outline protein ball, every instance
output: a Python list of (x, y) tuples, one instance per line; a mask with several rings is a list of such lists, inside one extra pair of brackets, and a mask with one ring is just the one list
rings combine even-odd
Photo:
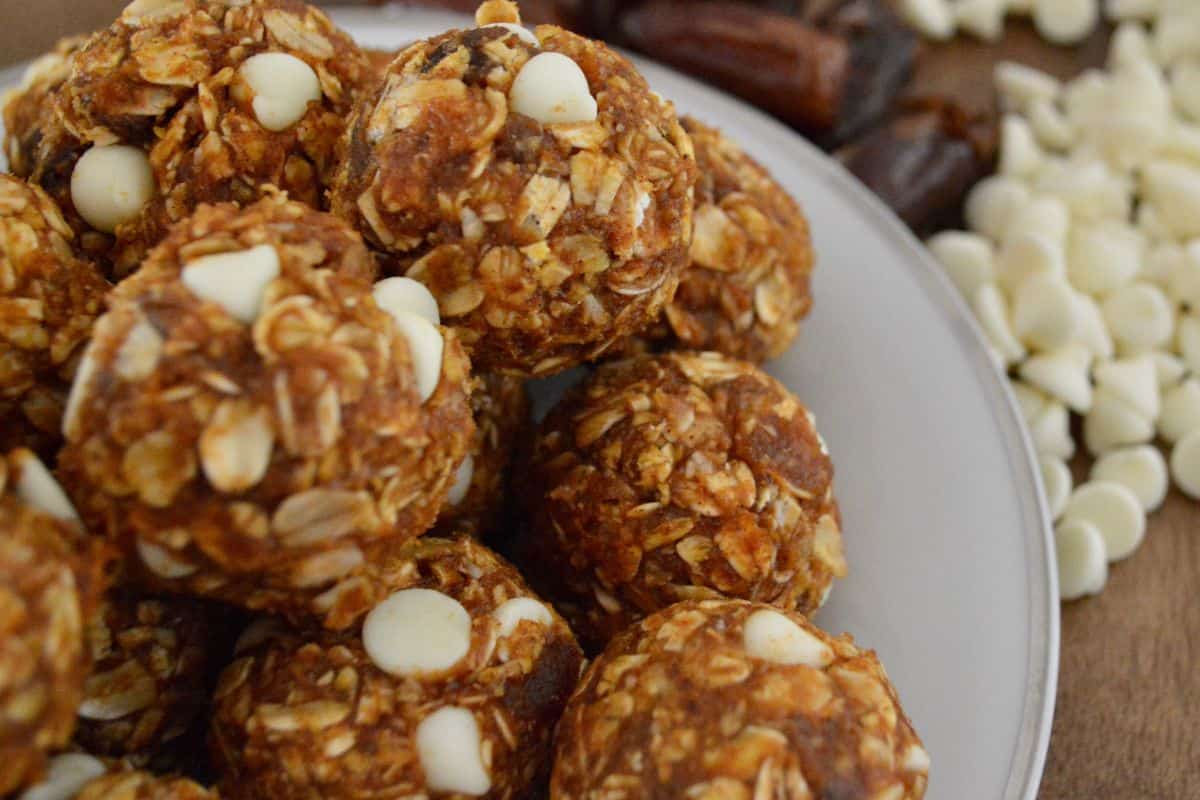
[(683, 273), (677, 293), (666, 306), (661, 321), (641, 336), (650, 346), (674, 349), (713, 350), (757, 364), (782, 354), (796, 338), (800, 322), (811, 309), (810, 279), (814, 258), (808, 223), (795, 201), (764, 168), (725, 135), (689, 117), (681, 122), (692, 138), (699, 170), (690, 265)]
[(55, 111), (47, 122), (29, 175), (62, 204), (87, 250), (105, 257), (118, 277), (131, 272), (172, 223), (186, 217), (202, 202), (253, 202), (268, 184), (278, 186), (299, 200), (319, 207), (332, 170), (335, 145), (363, 86), (373, 80), (365, 54), (320, 11), (298, 0), (186, 0), (159, 2), (132, 2), (110, 27), (96, 33), (71, 57), (70, 74), (55, 93)]
[(94, 608), (102, 587), (103, 560), (101, 550), (85, 534), (66, 496), (42, 464), (30, 451), (18, 449), (0, 458), (0, 609), (0, 710), (0, 795), (5, 795), (39, 778), (46, 765), (46, 753), (67, 746), (74, 726), (76, 706), (81, 699), (89, 662), (84, 640), (84, 622)]
[(691, 144), (670, 105), (652, 93), (632, 64), (605, 46), (552, 26), (539, 26), (534, 44), (511, 3), (488, 2), (476, 13), (480, 28), (453, 31), (409, 47), (389, 67), (385, 81), (362, 103), (351, 123), (331, 197), (333, 211), (351, 220), (383, 255), (384, 271), (425, 282), (437, 298), (443, 319), (459, 332), (477, 370), (548, 376), (595, 357), (654, 321), (675, 290), (691, 238), (695, 166)]
[(849, 635), (833, 637), (810, 624), (801, 614), (738, 600), (684, 601), (650, 617), (618, 636), (589, 668), (559, 724), (550, 799), (683, 797), (707, 800), (749, 800), (753, 797), (801, 799), (843, 797), (918, 800), (925, 795), (930, 761), (875, 653), (858, 649)]
[(50, 459), (61, 442), (61, 418), (71, 379), (96, 317), (101, 313), (108, 284), (93, 265), (76, 257), (72, 247), (73, 234), (56, 205), (42, 190), (6, 175), (0, 175), (0, 453), (15, 447), (28, 447)]
[(243, 656), (225, 670), (216, 694), (212, 736), (224, 796), (235, 798), (326, 797), (518, 797), (548, 769), (553, 729), (578, 678), (583, 657), (564, 621), (530, 592), (516, 571), (471, 539), (440, 540), (427, 537), (409, 544), (393, 563), (398, 587), (353, 628), (337, 633), (263, 628), (244, 642)]
[[(372, 286), (360, 277), (372, 270), (361, 242), (330, 217), (313, 212), (282, 221), (295, 207), (269, 198), (240, 212), (228, 207), (202, 208), (149, 255), (142, 269), (117, 287), (80, 366), (64, 419), (65, 445), (58, 468), (91, 528), (117, 544), (135, 576), (152, 590), (199, 595), (280, 613), (311, 617), (311, 601), (334, 583), (362, 569), (365, 549), (383, 539), (416, 537), (432, 526), (473, 438), (466, 358), (451, 332), (428, 324), (428, 338), (413, 338), (372, 299)], [(416, 366), (435, 359), (435, 384), (428, 396), (421, 394)]]
[(459, 533), (485, 538), (499, 527), (505, 511), (506, 493), (509, 466), (518, 444), (526, 440), (532, 428), (529, 399), (524, 379), (494, 373), (478, 377), (471, 399), (476, 429), (470, 452), (460, 465), (455, 481), (435, 528), (436, 535)]
[(4, 147), (10, 173), (22, 178), (29, 178), (34, 168), (38, 151), (46, 137), (65, 134), (54, 118), (54, 97), (69, 75), (74, 54), (87, 43), (86, 35), (60, 39), (53, 49), (33, 61), (26, 70), (18, 87), (7, 92), (3, 97)]
[(216, 609), (193, 599), (149, 596), (126, 588), (114, 589), (87, 623), (87, 639), (93, 664), (79, 709), (74, 741), (88, 753), (118, 758), (144, 766), (183, 736), (208, 704), (218, 653), (213, 651), (218, 629)]
[(159, 776), (141, 771), (118, 771), (94, 779), (86, 784), (79, 793), (73, 796), (73, 800), (218, 800), (217, 792), (209, 790), (187, 778), (170, 776)]
[(713, 353), (676, 353), (607, 363), (565, 396), (543, 422), (526, 461), (516, 469), (536, 491), (523, 495), (525, 517), (514, 552), (535, 585), (557, 603), (586, 645), (600, 645), (637, 619), (680, 600), (728, 596), (769, 602), (785, 609), (810, 613), (822, 605), (834, 578), (846, 575), (838, 507), (833, 495), (833, 468), (812, 416), (786, 388), (754, 366)]

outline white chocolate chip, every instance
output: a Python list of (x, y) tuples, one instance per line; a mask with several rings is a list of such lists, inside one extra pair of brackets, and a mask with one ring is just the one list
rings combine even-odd
[(1053, 520), (1057, 520), (1062, 514), (1071, 491), (1073, 482), (1069, 468), (1063, 460), (1055, 457), (1042, 455), (1039, 459), (1039, 466), (1048, 505)]
[(1003, 33), (1005, 6), (1004, 0), (959, 0), (954, 8), (955, 16), (958, 28), (986, 41), (993, 42), (999, 40)]
[(72, 800), (89, 782), (105, 774), (108, 770), (104, 763), (93, 756), (81, 753), (66, 753), (54, 757), (50, 760), (43, 780), (25, 791), (19, 796), (18, 800)]
[(1171, 300), (1180, 305), (1186, 305), (1195, 310), (1200, 311), (1200, 247), (1193, 246), (1186, 248), (1175, 245), (1166, 245), (1161, 248), (1164, 259), (1169, 259), (1166, 287)]
[(968, 193), (964, 208), (964, 216), (970, 229), (997, 242), (1004, 238), (1013, 214), (1030, 201), (1030, 191), (1024, 183), (1015, 179), (999, 175), (993, 175), (977, 183)]
[(1101, 533), (1093, 524), (1078, 519), (1058, 525), (1055, 532), (1056, 559), (1058, 566), (1059, 588), (1061, 600), (1074, 600), (1090, 594), (1098, 594), (1107, 582), (1108, 572), (1106, 545)]
[(1152, 60), (1152, 54), (1150, 40), (1143, 25), (1133, 22), (1123, 22), (1117, 28), (1110, 41), (1107, 62), (1108, 67), (1112, 69), (1127, 65), (1134, 62)]
[(1092, 404), (1092, 389), (1088, 374), (1091, 356), (1081, 345), (1070, 345), (1028, 358), (1018, 369), (1018, 373), (1023, 380), (1061, 401), (1078, 413), (1086, 413)]
[(1143, 416), (1155, 421), (1160, 413), (1160, 392), (1154, 362), (1148, 357), (1131, 358), (1104, 362), (1096, 364), (1093, 369), (1093, 377), (1098, 387), (1102, 387), (1128, 404)]
[(590, 91), (586, 77), (577, 63), (561, 53), (545, 52), (533, 57), (522, 68), (515, 79), (508, 95), (512, 111), (532, 118), (544, 124), (590, 122), (597, 118), (597, 103)]
[(1170, 353), (1156, 349), (1146, 354), (1155, 367), (1156, 378), (1162, 392), (1178, 384), (1183, 378), (1188, 370), (1180, 358)]
[[(1117, 225), (1129, 227), (1123, 223), (1130, 216), (1132, 205), (1132, 180), (1113, 172), (1105, 162), (1089, 157), (1081, 163), (1073, 153), (1070, 159), (1049, 157), (1037, 175), (1036, 186), (1038, 191), (1059, 199), (1064, 203), (1076, 224), (1103, 221), (1110, 227)], [(1136, 232), (1130, 231), (1127, 235), (1135, 236)]]
[(534, 33), (520, 24), (505, 22), (497, 22), (488, 24), (481, 27), (488, 28), (499, 28), (504, 29), (518, 36), (522, 41), (531, 46), (538, 47), (540, 44)]
[(1099, 305), (1088, 295), (1077, 293), (1075, 297), (1075, 317), (1077, 321), (1077, 342), (1082, 345), (1097, 359), (1111, 359), (1115, 350), (1114, 343), (1106, 325)]
[(1158, 434), (1167, 442), (1176, 443), (1194, 430), (1200, 429), (1200, 380), (1193, 377), (1164, 392), (1161, 411), (1157, 423)]
[(444, 348), (444, 340), (440, 329), (425, 318), (410, 312), (397, 312), (392, 315), (397, 328), (407, 341), (412, 360), (417, 390), (422, 403), (426, 402), (435, 392), (440, 382)]
[(805, 665), (819, 669), (829, 665), (833, 661), (834, 653), (828, 645), (780, 612), (769, 609), (760, 609), (746, 619), (743, 634), (743, 645), (747, 653), (752, 657), (784, 665)]
[(1070, 212), (1064, 201), (1058, 197), (1050, 195), (1035, 195), (1028, 203), (1015, 209), (1010, 218), (1003, 243), (1007, 244), (1015, 237), (1038, 235), (1042, 236), (1058, 250), (1063, 250), (1066, 246), (1070, 220)]
[(379, 281), (374, 285), (373, 294), (376, 304), (382, 309), (393, 315), (404, 312), (412, 313), (425, 319), (434, 325), (441, 325), (439, 307), (436, 299), (426, 286), (420, 282), (407, 277), (392, 277)]
[(18, 461), (19, 475), (15, 488), (20, 499), (30, 506), (58, 520), (78, 523), (80, 519), (76, 510), (60, 485), (36, 455), (27, 450), (17, 450), (13, 454)]
[(526, 597), (517, 597), (506, 601), (493, 612), (498, 624), (497, 634), (500, 639), (511, 635), (521, 621), (525, 620), (537, 623), (548, 628), (553, 625), (553, 618), (548, 608), (542, 603), (532, 598)]
[(1171, 454), (1170, 465), (1172, 478), (1180, 490), (1193, 499), (1200, 499), (1200, 430), (1193, 430), (1181, 439), (1174, 447)]
[(1099, 294), (1109, 292), (1133, 280), (1140, 268), (1143, 243), (1137, 231), (1127, 225), (1102, 222), (1077, 227), (1072, 230), (1068, 250), (1067, 267), (1071, 283), (1080, 290), (1092, 294)]
[(1095, 29), (1099, 20), (1098, 0), (1034, 0), (1032, 10), (1033, 21), (1038, 34), (1053, 44), (1066, 45), (1074, 44), (1083, 40)]
[(1009, 292), (1015, 292), (1018, 286), (1029, 276), (1039, 274), (1058, 276), (1064, 276), (1066, 272), (1063, 249), (1047, 237), (1036, 233), (1031, 233), (1009, 238), (1000, 250), (996, 265), (996, 274), (999, 285)]
[(91, 148), (80, 157), (74, 168), (71, 178), (71, 199), (75, 209), (89, 226), (105, 233), (113, 233), (118, 226), (137, 217), (156, 191), (155, 177), (148, 158), (140, 148), (123, 145), (99, 145)]
[(1113, 291), (1103, 302), (1101, 308), (1110, 332), (1117, 343), (1125, 349), (1133, 352), (1159, 348), (1170, 340), (1174, 326), (1174, 315), (1172, 307), (1163, 291), (1152, 284), (1139, 282), (1127, 285)]
[(1172, 71), (1171, 78), (1171, 86), (1172, 96), (1177, 108), (1193, 120), (1200, 121), (1200, 60), (1189, 60), (1176, 65)]
[(1088, 483), (1076, 489), (1069, 499), (1063, 515), (1063, 522), (1083, 521), (1094, 525), (1104, 540), (1107, 557), (1110, 562), (1122, 559), (1133, 553), (1144, 537), (1146, 518), (1142, 505), (1137, 496), (1127, 487), (1113, 482), (1098, 481)]
[(477, 796), (487, 793), (491, 787), (491, 780), (483, 760), (481, 736), (477, 720), (470, 710), (454, 706), (444, 706), (426, 717), (417, 727), (415, 738), (419, 761), (425, 777), (425, 786), (430, 792), (456, 793)]
[(1200, 7), (1195, 6), (1190, 0), (1163, 0), (1154, 32), (1154, 44), (1156, 57), (1161, 64), (1168, 66), (1180, 60), (1200, 55)]
[(1037, 171), (1045, 158), (1028, 123), (1023, 117), (1013, 114), (1006, 114), (1002, 120), (1000, 128), (1000, 144), (997, 169), (1000, 174), (1020, 178), (1028, 177)]
[(1200, 236), (1200, 168), (1173, 161), (1155, 161), (1145, 165), (1142, 171), (1142, 190), (1148, 203), (1154, 208), (1164, 225), (1173, 235), (1183, 238)]
[(1039, 102), (1055, 102), (1063, 86), (1058, 79), (1036, 68), (1012, 61), (1003, 61), (996, 64), (993, 71), (993, 81), (996, 89), (1005, 105), (1011, 109), (1024, 110)]
[(1003, 295), (995, 285), (987, 284), (980, 287), (974, 298), (974, 309), (978, 320), (988, 340), (1006, 364), (1017, 362), (1025, 356), (1025, 350), (1013, 333), (1009, 320), (1007, 304)]
[(1028, 111), (1030, 127), (1040, 145), (1053, 150), (1067, 150), (1075, 142), (1075, 133), (1069, 121), (1053, 102), (1040, 100), (1033, 102)]
[(1200, 319), (1190, 314), (1183, 316), (1180, 320), (1176, 334), (1177, 350), (1189, 370), (1195, 373), (1200, 372)]
[(973, 298), (979, 287), (994, 280), (994, 255), (992, 243), (979, 234), (957, 231), (944, 231), (928, 239), (927, 246), (964, 298)]
[(256, 118), (265, 129), (275, 132), (286, 130), (296, 124), (306, 113), (310, 103), (320, 101), (323, 95), (318, 77), (312, 67), (302, 60), (291, 54), (279, 52), (264, 52), (246, 59), (238, 69), (238, 74), (248, 85), (253, 95), (252, 106)]
[(1154, 437), (1154, 421), (1141, 413), (1107, 389), (1101, 388), (1094, 392), (1092, 406), (1084, 418), (1083, 430), (1085, 443), (1092, 454), (1099, 455), (1117, 447), (1148, 442)]
[(1161, 0), (1106, 0), (1106, 6), (1105, 10), (1108, 18), (1114, 21), (1119, 21), (1135, 19), (1140, 20), (1149, 20), (1157, 16), (1160, 8)]
[(373, 608), (364, 619), (362, 630), (363, 645), (372, 662), (380, 669), (393, 675), (404, 676), (418, 675), (450, 669), (470, 651), (472, 617), (458, 601), (438, 591), (415, 588), (396, 592)]
[(467, 454), (456, 471), (455, 480), (448, 493), (447, 502), (452, 508), (461, 504), (468, 494), (474, 476), (474, 458), (472, 454)]
[(899, 0), (899, 11), (907, 23), (924, 37), (942, 42), (952, 38), (955, 32), (955, 21), (953, 12), (947, 0)]
[(193, 565), (178, 558), (165, 548), (140, 537), (135, 544), (140, 560), (151, 572), (158, 576), (169, 580), (185, 578), (195, 573), (197, 568)]
[(1075, 314), (1076, 306), (1075, 294), (1064, 278), (1058, 275), (1042, 273), (1027, 276), (1017, 287), (1013, 301), (1013, 330), (1018, 339), (1030, 348), (1040, 350), (1053, 350), (1069, 344), (1077, 336), (1078, 324)]
[(1065, 459), (1071, 458), (1075, 452), (1075, 443), (1071, 435), (1069, 413), (1063, 404), (1051, 401), (1030, 424), (1030, 433), (1037, 453)]
[(1166, 463), (1160, 451), (1152, 445), (1140, 445), (1109, 451), (1094, 463), (1091, 472), (1091, 480), (1117, 483), (1127, 487), (1136, 495), (1146, 511), (1151, 512), (1160, 507), (1164, 500), (1168, 489), (1168, 472)]
[(253, 324), (259, 315), (268, 285), (280, 275), (279, 255), (272, 245), (262, 244), (246, 250), (220, 253), (199, 257), (187, 263), (181, 273), (181, 281), (197, 297), (220, 305), (233, 317), (246, 324)]
[(1012, 380), (1010, 386), (1021, 413), (1027, 424), (1031, 424), (1048, 405), (1049, 400), (1044, 393), (1019, 380)]

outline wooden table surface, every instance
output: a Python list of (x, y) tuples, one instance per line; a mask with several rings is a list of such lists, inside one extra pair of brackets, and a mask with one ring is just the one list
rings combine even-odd
[[(1173, 491), (1162, 509), (1151, 517), (1145, 543), (1133, 556), (1111, 568), (1108, 586), (1102, 595), (1064, 605), (1058, 698), (1050, 752), (1039, 800), (1197, 800), (1200, 796), (1200, 506)], [(1107, 35), (1099, 34), (1078, 49), (1048, 48), (1024, 24), (1010, 23), (1004, 42), (992, 46), (964, 40), (928, 48), (913, 85), (918, 91), (947, 93), (976, 108), (988, 108), (993, 103), (990, 76), (992, 63), (1005, 58), (1031, 63), (1065, 78), (1104, 60)], [(34, 14), (26, 0), (0, 0), (0, 15), (7, 23), (0, 35), (0, 59), (15, 60), (43, 49), (58, 33), (92, 27), (113, 16), (125, 0), (40, 0)], [(1076, 479), (1086, 476), (1086, 459), (1075, 463)]]

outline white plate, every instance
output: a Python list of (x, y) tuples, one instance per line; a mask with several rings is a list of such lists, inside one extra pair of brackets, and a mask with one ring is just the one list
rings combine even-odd
[[(837, 585), (817, 621), (830, 631), (847, 631), (879, 653), (933, 759), (929, 800), (1035, 800), (1049, 738), (1057, 674), (1059, 616), (1050, 526), (1030, 448), (1005, 382), (990, 360), (969, 311), (915, 239), (864, 187), (796, 134), (744, 104), (660, 66), (639, 61), (650, 83), (682, 110), (729, 132), (800, 200), (811, 221), (818, 256), (814, 312), (803, 326), (800, 343), (770, 367), (814, 412), (835, 460), (851, 576)], [(365, 45), (390, 48), (466, 22), (463, 17), (429, 10), (345, 10), (333, 16)]]

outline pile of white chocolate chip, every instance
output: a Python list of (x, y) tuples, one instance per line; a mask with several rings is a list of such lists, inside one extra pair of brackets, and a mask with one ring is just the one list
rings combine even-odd
[[(1149, 19), (1122, 21), (1113, 38), (1105, 70), (1088, 70), (1067, 84), (1029, 67), (1006, 62), (997, 66), (994, 79), (1003, 105), (998, 172), (973, 187), (964, 211), (970, 232), (946, 231), (931, 238), (927, 244), (974, 310), (997, 361), (1007, 370), (1039, 455), (1046, 494), (1055, 519), (1061, 595), (1065, 600), (1099, 592), (1107, 581), (1107, 564), (1130, 555), (1143, 540), (1146, 514), (1162, 505), (1170, 477), (1184, 494), (1200, 500), (1200, 0), (1142, 0)], [(1067, 461), (1076, 455), (1070, 413), (1082, 416), (1082, 443), (1095, 459), (1088, 482), (1074, 489)], [(1154, 443), (1156, 438), (1170, 448), (1169, 465)], [(1181, 14), (1190, 18), (1172, 29)], [(1113, 3), (1132, 10), (1134, 2)]]

